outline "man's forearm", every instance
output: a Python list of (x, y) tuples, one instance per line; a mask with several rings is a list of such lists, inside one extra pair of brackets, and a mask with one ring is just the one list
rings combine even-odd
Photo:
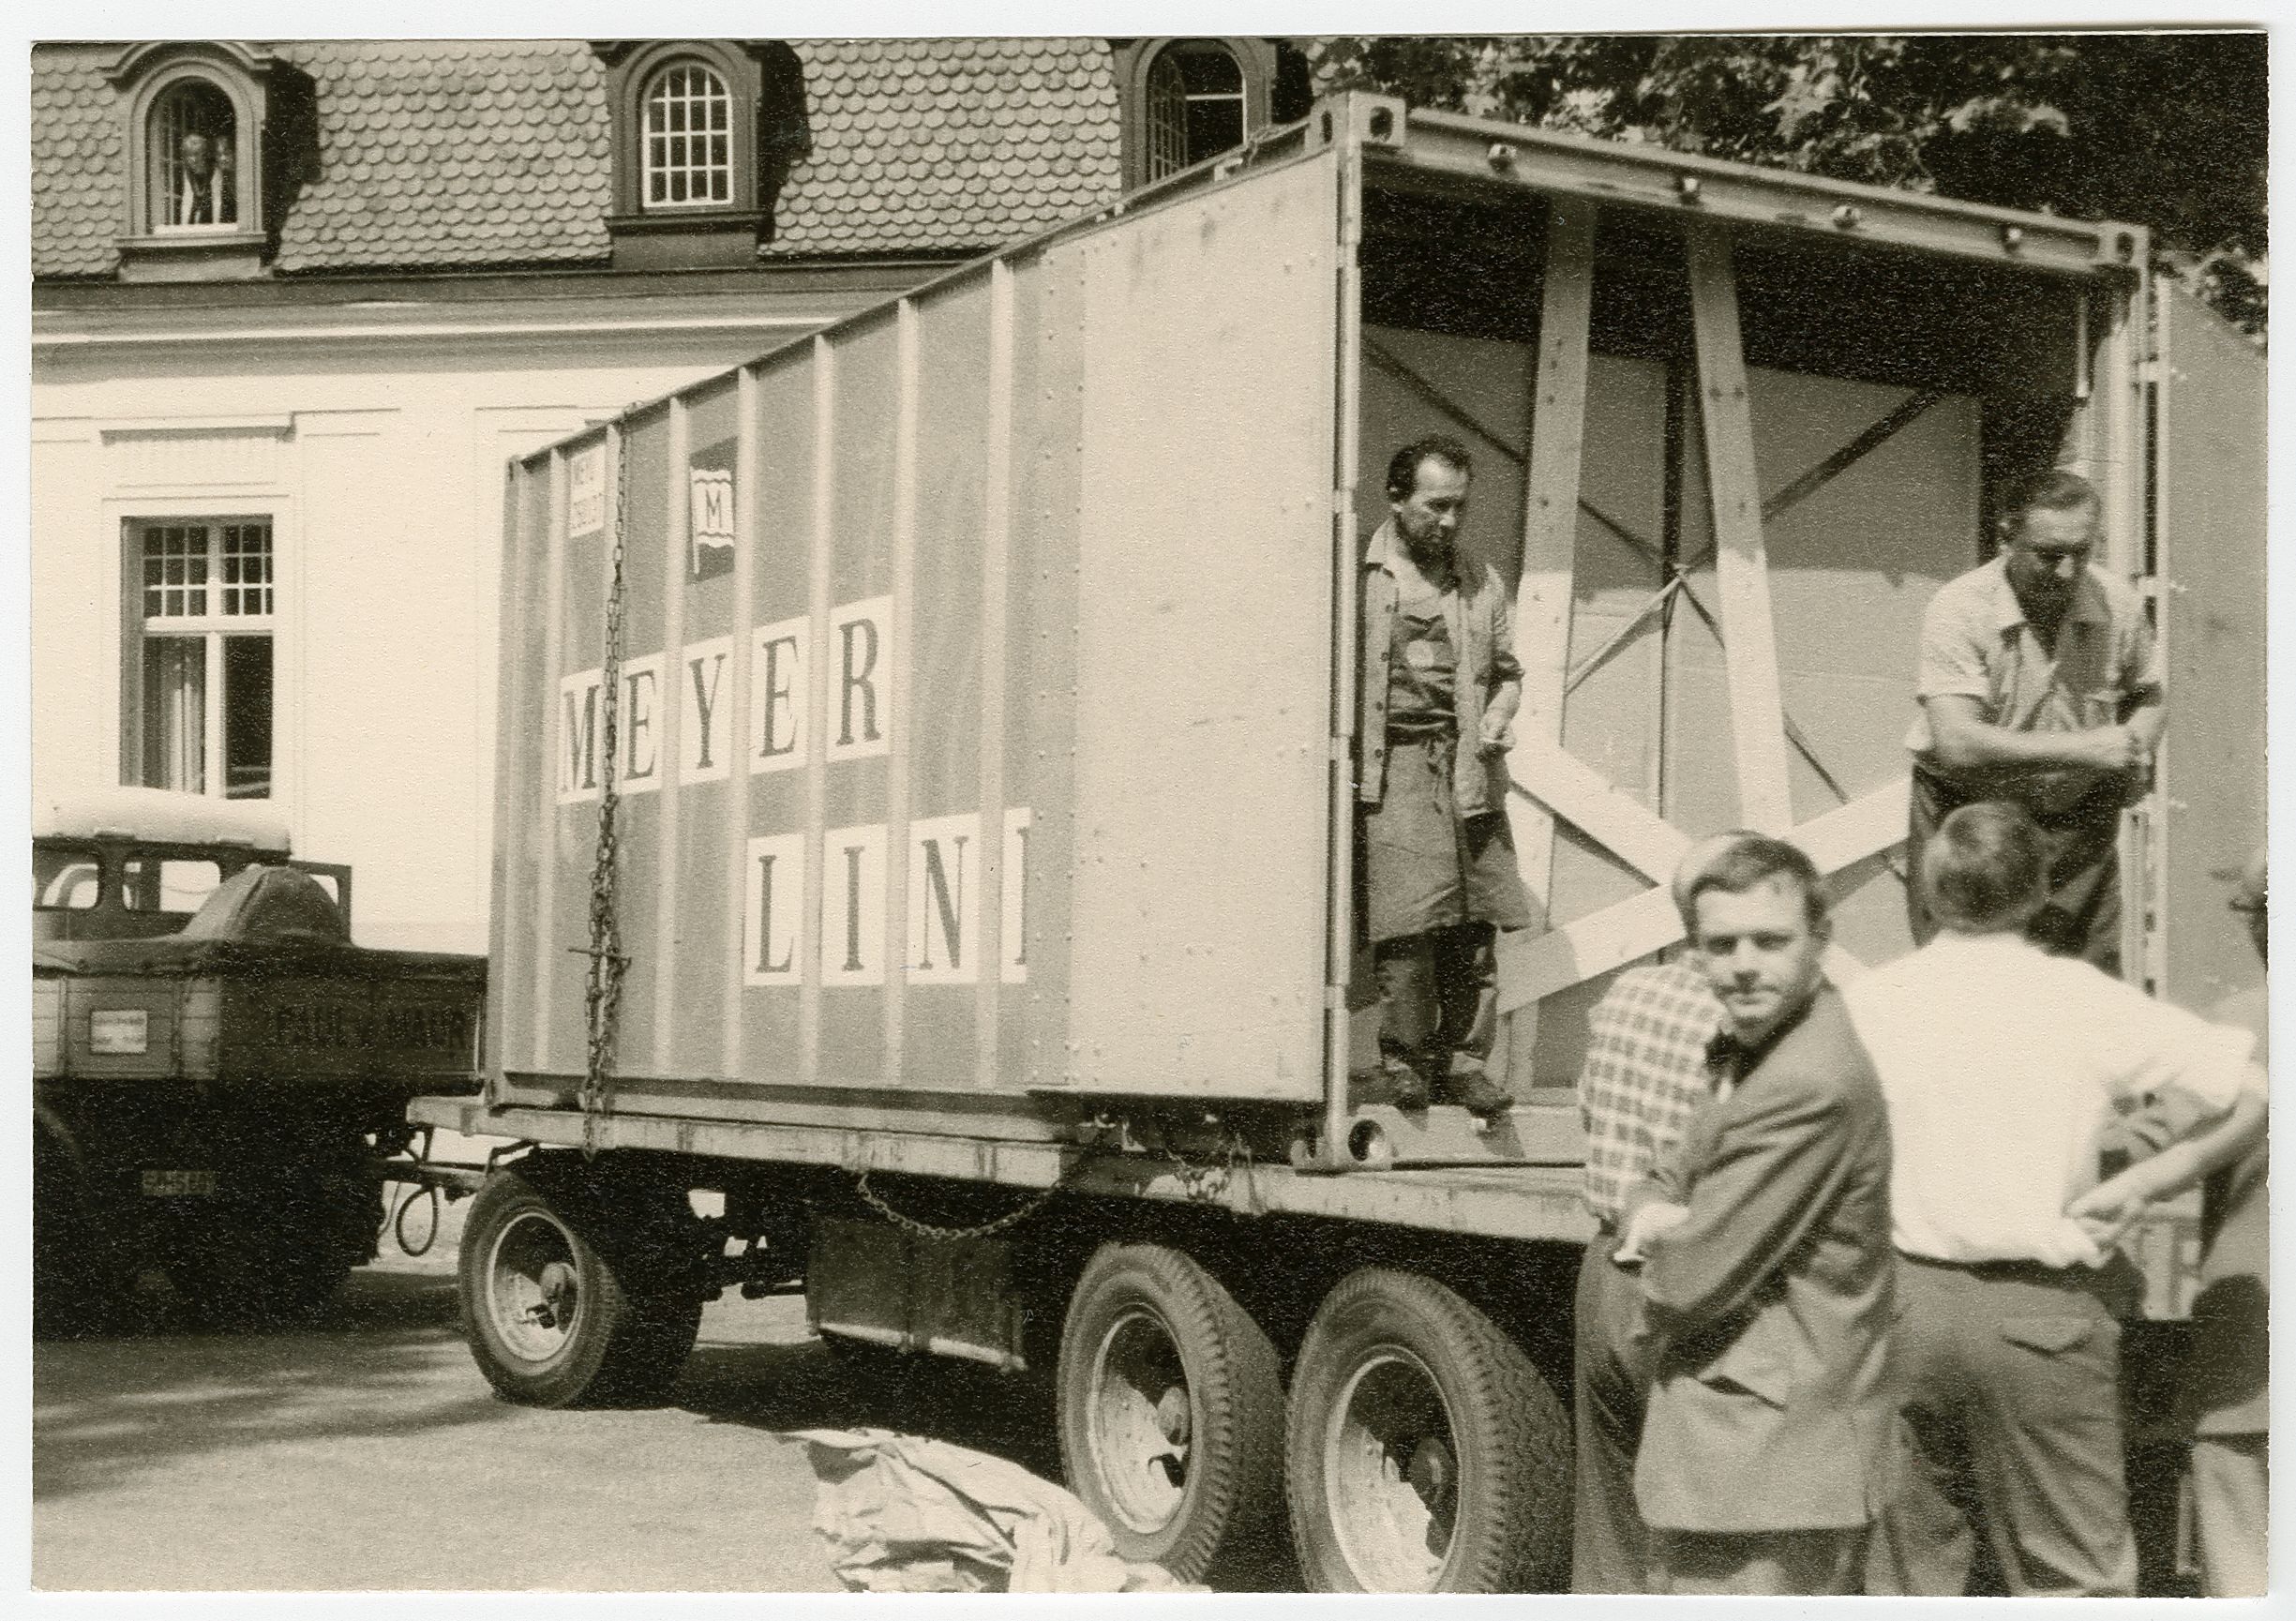
[(2000, 727), (1986, 722), (1963, 719), (1943, 725), (1933, 724), (1933, 754), (1938, 763), (1951, 770), (1994, 767), (2095, 767), (2096, 761), (2090, 732), (2025, 732)]
[(2156, 688), (2144, 696), (2137, 707), (2123, 724), (2149, 754), (2156, 751), (2166, 722), (2165, 703), (2161, 693)]

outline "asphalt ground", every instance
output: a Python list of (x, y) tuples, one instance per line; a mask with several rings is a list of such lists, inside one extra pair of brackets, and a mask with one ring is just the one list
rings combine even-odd
[(908, 1378), (850, 1372), (808, 1333), (800, 1298), (722, 1299), (706, 1310), (698, 1345), (666, 1406), (629, 1410), (536, 1411), (498, 1400), (473, 1362), (457, 1326), (453, 1255), (467, 1204), (449, 1207), (434, 1247), (420, 1259), (395, 1253), (356, 1272), (319, 1321), (295, 1331), (219, 1333), (195, 1329), (164, 1292), (146, 1292), (139, 1331), (33, 1347), (32, 1582), (37, 1590), (533, 1590), (667, 1593), (840, 1591), (811, 1524), (816, 1487), (804, 1448), (782, 1431), (875, 1423), (980, 1448), (1057, 1478), (1058, 1458), (1049, 1418), (1027, 1382), (938, 1361)]

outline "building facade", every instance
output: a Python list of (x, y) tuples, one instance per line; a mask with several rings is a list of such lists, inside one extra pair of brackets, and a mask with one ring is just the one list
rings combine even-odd
[(480, 951), (486, 943), (503, 470), (507, 458), (921, 283), (950, 265), (1097, 207), (1305, 111), (1308, 73), (1298, 53), (1274, 40), (1079, 39), (183, 42), (39, 45), (33, 53), (33, 784), (38, 799), (119, 782), (273, 802), (304, 854), (355, 866), (361, 939), (376, 945)]

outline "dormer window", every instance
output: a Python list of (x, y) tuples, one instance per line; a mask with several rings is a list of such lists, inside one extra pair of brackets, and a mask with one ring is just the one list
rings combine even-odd
[(236, 179), (239, 129), (230, 98), (212, 83), (202, 78), (185, 78), (170, 85), (155, 101), (147, 126), (149, 186), (145, 195), (153, 232), (209, 229), (235, 225), (239, 218)]
[(1151, 59), (1146, 90), (1147, 180), (1151, 182), (1241, 144), (1247, 132), (1246, 102), (1243, 71), (1231, 49), (1214, 40), (1184, 40), (1165, 46)]
[(107, 72), (126, 109), (128, 204), (120, 245), (124, 278), (173, 279), (259, 275), (266, 239), (263, 215), (266, 113), (278, 64), (268, 53), (226, 41), (176, 41), (133, 45), (121, 52)]
[(613, 133), (613, 211), (607, 219), (617, 269), (683, 268), (755, 263), (758, 243), (771, 236), (773, 202), (790, 163), (807, 148), (803, 69), (788, 45), (770, 40), (593, 41), (593, 48), (606, 65)]
[(644, 95), (643, 205), (647, 210), (729, 205), (732, 196), (732, 98), (724, 79), (698, 62), (678, 62), (654, 74)]
[(1310, 98), (1308, 65), (1298, 51), (1279, 41), (1262, 38), (1236, 37), (1218, 38), (1139, 38), (1112, 40), (1117, 80), (1123, 107), (1125, 185), (1130, 188), (1150, 184), (1238, 147), (1267, 127), (1305, 116)]

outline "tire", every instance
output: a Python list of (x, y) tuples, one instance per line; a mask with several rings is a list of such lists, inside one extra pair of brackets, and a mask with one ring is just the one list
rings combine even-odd
[(623, 1250), (613, 1265), (599, 1249), (627, 1208), (568, 1181), (499, 1170), (481, 1187), (467, 1219), (458, 1259), (458, 1298), (463, 1329), (476, 1363), (498, 1393), (529, 1405), (637, 1404), (656, 1400), (672, 1385), (697, 1337), (703, 1301), (692, 1288), (657, 1288), (660, 1273), (638, 1263), (638, 1250)]
[(197, 1322), (212, 1328), (308, 1326), (333, 1298), (353, 1268), (370, 1256), (383, 1216), (381, 1189), (364, 1175), (339, 1172), (300, 1174), (278, 1183), (263, 1200), (220, 1205), (210, 1218), (176, 1237), (164, 1264), (170, 1279)]
[(1088, 1262), (1069, 1303), (1058, 1362), (1056, 1402), (1062, 1463), (1069, 1487), (1106, 1525), (1126, 1560), (1158, 1563), (1181, 1582), (1209, 1582), (1264, 1557), (1277, 1546), (1283, 1399), (1279, 1358), (1266, 1332), (1212, 1275), (1188, 1255), (1163, 1246), (1106, 1244)]
[(35, 1339), (67, 1338), (99, 1331), (113, 1325), (122, 1315), (133, 1281), (133, 1272), (118, 1263), (109, 1236), (90, 1210), (86, 1187), (77, 1165), (43, 1133), (36, 1141), (34, 1160), (32, 1311)]
[(1287, 1415), (1286, 1493), (1299, 1572), (1310, 1590), (1474, 1593), (1558, 1591), (1568, 1579), (1572, 1516), (1570, 1414), (1520, 1346), (1453, 1290), (1415, 1273), (1373, 1268), (1347, 1276), (1327, 1296), (1309, 1328), (1293, 1373)]

